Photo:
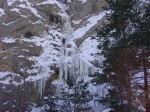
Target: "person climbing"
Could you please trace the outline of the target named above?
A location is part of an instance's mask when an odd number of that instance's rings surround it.
[[[66,39],[64,38],[63,37],[62,42],[63,46],[65,46],[65,43]]]

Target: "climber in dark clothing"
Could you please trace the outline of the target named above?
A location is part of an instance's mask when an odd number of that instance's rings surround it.
[[[63,37],[62,42],[63,46],[65,46],[65,43],[66,39],[64,38]]]

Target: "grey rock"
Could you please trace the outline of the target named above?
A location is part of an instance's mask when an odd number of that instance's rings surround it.
[[[73,0],[70,5],[68,11],[68,12],[71,16],[73,20],[78,20],[82,19],[91,14],[96,13],[103,10],[103,7],[107,5],[106,1],[104,0],[86,0],[88,1],[82,4],[82,2],[77,0]]]
[[[32,4],[32,8],[33,8],[38,11],[38,16],[32,12],[29,8],[23,8],[18,6],[21,5],[26,5],[27,7],[27,3],[25,2],[16,1],[10,6],[4,5],[6,4],[6,1],[2,0],[1,2],[0,0],[0,7],[4,7],[5,6],[5,14],[1,16],[0,17],[0,37],[9,36],[14,36],[22,34],[25,35],[29,30],[32,34],[33,35],[40,35],[44,32],[43,31],[47,30],[48,26],[53,23],[53,22],[58,23],[61,21],[61,17],[58,14],[58,13],[60,10],[60,9],[57,5],[57,4],[38,5],[38,3],[45,1],[43,0],[30,0],[30,1]],[[15,8],[20,12],[16,12],[15,10],[11,10]]]
[[[0,71],[11,71],[15,73],[17,73],[23,76],[23,77],[27,77],[29,75],[26,70],[28,69],[32,69],[33,68],[32,65],[34,65],[34,62],[30,60],[28,60],[28,57],[35,56],[39,56],[42,52],[42,48],[39,46],[35,46],[34,44],[30,43],[30,44],[21,40],[18,39],[15,43],[10,43],[0,42],[0,47],[1,45],[0,52],[0,59],[1,57],[0,64]],[[21,71],[21,69],[23,69],[24,67],[24,71]]]

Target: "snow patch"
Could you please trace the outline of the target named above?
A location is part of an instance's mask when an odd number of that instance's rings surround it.
[[[37,10],[35,10],[37,9],[33,7],[34,5],[27,0],[20,0],[18,1],[22,3],[23,4],[19,4],[18,7],[28,9],[36,16],[39,18],[42,18],[39,14]],[[13,3],[19,0],[7,0],[7,2],[8,6],[12,6]],[[11,10],[11,11],[15,11],[19,13],[20,13],[18,9],[16,8]]]
[[[7,85],[12,84],[16,86],[18,86],[22,84],[23,84],[23,78],[22,80],[19,74],[18,74],[6,71],[7,72],[0,72],[0,83],[2,84],[6,84]],[[20,81],[18,82],[14,80],[15,77],[19,77],[20,79]]]
[[[10,10],[13,11],[14,11],[20,14],[21,14],[19,10],[21,10],[17,8],[13,8],[13,9]]]
[[[38,13],[38,12],[34,7],[33,9],[33,4],[29,2],[26,0],[21,0],[22,2],[26,2],[26,4],[20,4],[19,7],[24,8],[30,9],[32,13],[36,16],[40,18],[42,18]]]
[[[109,112],[113,110],[110,108],[108,108],[103,111],[101,112]]]
[[[47,0],[45,1],[44,1],[40,3],[36,4],[39,5],[52,4],[57,4],[61,9],[62,7],[61,3],[56,0]]]
[[[4,9],[0,8],[0,16],[4,15],[5,14]]]
[[[77,20],[79,21],[73,21],[72,20],[73,24],[80,24],[81,20]]]
[[[146,4],[150,3],[150,1],[148,0],[140,0],[143,2],[148,3]]]
[[[96,39],[92,39],[92,37],[88,37],[82,44],[81,46],[80,44],[80,58],[81,56],[83,60],[87,61],[91,62],[89,61],[94,61],[96,56],[96,52],[97,53],[101,51],[96,47],[100,44],[99,43]]]
[[[73,36],[73,38],[79,38],[83,37],[84,34],[86,34],[86,32],[92,28],[96,23],[97,25],[97,22],[103,18],[106,14],[107,12],[108,14],[108,11],[105,11],[101,12],[97,15],[91,17],[87,20],[88,22],[85,26],[74,31]]]
[[[6,26],[7,26],[16,22],[17,21],[11,21],[13,22],[5,23],[1,23]]]
[[[77,1],[82,2],[83,5],[84,3],[88,1],[86,0],[79,0]]]
[[[15,43],[16,41],[17,40],[11,37],[4,37],[3,39],[2,37],[2,42],[9,43]]]
[[[17,0],[7,0],[8,7],[9,6],[10,6]]]
[[[50,28],[51,30],[49,30],[49,34],[45,33],[44,35],[43,33],[43,37],[37,37],[35,36],[30,39],[23,38],[22,40],[33,43],[38,46],[41,46],[43,48],[43,52],[42,53],[40,56],[35,56],[29,57],[29,60],[31,60],[35,62],[34,69],[30,70],[27,70],[29,74],[30,73],[35,73],[38,75],[34,76],[30,76],[26,78],[26,81],[32,81],[36,82],[34,84],[37,89],[38,87],[38,91],[40,95],[40,97],[41,97],[45,87],[45,83],[48,78],[54,71],[50,69],[50,67],[56,65],[57,67],[57,64],[60,60],[60,53],[59,49],[56,49],[57,45],[59,47],[61,45],[61,41],[60,37],[64,36],[63,35],[63,34],[55,30],[52,30],[54,28]]]
[[[32,107],[30,107],[31,111],[29,112],[45,112],[45,109],[49,110],[51,108],[47,105],[44,105],[40,107],[37,107],[36,103],[35,105],[34,103]]]

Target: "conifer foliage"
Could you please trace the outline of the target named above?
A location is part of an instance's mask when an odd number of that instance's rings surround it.
[[[55,112],[85,112],[91,109],[92,108],[90,104],[89,106],[89,103],[93,98],[89,90],[88,91],[89,83],[90,82],[85,82],[84,79],[82,79],[78,78],[78,80],[73,78],[72,81],[71,79],[73,85],[68,86],[66,83],[65,86],[62,86],[57,94],[53,95],[49,95],[49,97],[44,101],[44,105],[48,105],[49,107],[50,108],[44,111],[48,112],[46,111]]]
[[[104,42],[100,45],[103,50],[102,54],[104,55],[106,59],[103,66],[103,74],[99,74],[96,78],[95,82],[100,83],[100,78],[104,77],[106,81],[110,86],[108,93],[101,101],[106,104],[106,103],[117,112],[127,112],[136,111],[135,107],[137,106],[136,101],[138,97],[137,92],[139,89],[144,91],[145,102],[141,104],[146,108],[146,112],[150,112],[150,106],[148,94],[149,94],[149,85],[148,81],[150,61],[150,37],[149,39],[150,31],[150,9],[149,5],[141,8],[144,9],[144,13],[140,11],[140,0],[107,0],[108,5],[107,9],[111,12],[106,16],[106,21],[104,25],[100,29],[98,33],[99,40]],[[140,83],[133,84],[137,78],[140,78],[140,80],[144,80],[144,86],[139,84]],[[137,77],[138,72],[143,73],[142,77]]]

